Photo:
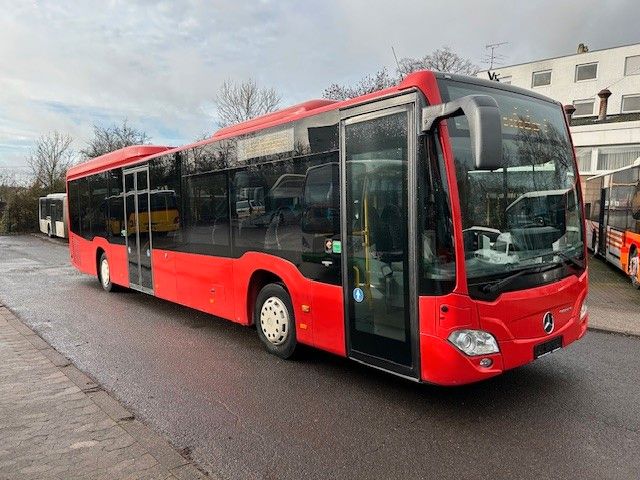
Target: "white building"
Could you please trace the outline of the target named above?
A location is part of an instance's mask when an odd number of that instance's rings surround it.
[[[559,101],[564,105],[572,105],[576,108],[571,119],[571,130],[581,173],[588,175],[599,173],[631,164],[640,156],[640,44],[629,45],[600,50],[589,51],[581,44],[575,54],[493,69],[492,73],[497,74],[499,81],[530,89]],[[611,96],[603,101],[597,94],[604,90],[610,90]],[[487,77],[490,73],[482,70],[477,76]]]

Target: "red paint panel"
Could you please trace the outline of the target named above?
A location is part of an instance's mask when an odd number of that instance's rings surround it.
[[[343,291],[342,287],[338,286],[319,283],[311,281],[311,286],[312,308],[314,324],[313,335],[313,345],[318,348],[346,357],[345,329]]]
[[[576,311],[576,315],[562,328],[557,330],[551,335],[532,339],[514,340],[503,342],[500,345],[505,370],[518,367],[524,365],[533,361],[533,352],[534,346],[538,344],[561,335],[563,338],[563,348],[583,337],[586,332],[588,324],[588,318],[581,322],[578,318],[580,313]]]
[[[128,260],[127,249],[126,245],[112,244],[107,247],[108,249],[107,253],[110,264],[110,273],[112,282],[118,285],[129,287]]]
[[[100,237],[96,237],[91,241],[70,232],[69,235],[69,243],[71,262],[77,269],[84,273],[95,276],[97,275],[98,249],[102,249],[107,255],[110,266],[110,275],[113,283],[124,286],[128,286],[127,254],[125,245],[109,244],[106,239]]]
[[[177,286],[176,282],[175,263],[175,252],[152,249],[152,265],[154,293],[157,297],[174,302],[178,302]]]
[[[640,234],[629,231],[625,231],[624,236],[624,244],[621,250],[620,262],[622,270],[627,274],[629,273],[629,256],[632,248],[637,251],[640,247]]]
[[[176,290],[178,303],[234,321],[234,300],[232,280],[233,276],[233,259],[187,253],[173,252],[174,256]],[[165,252],[158,249],[157,254],[162,254]]]
[[[573,276],[567,277],[556,283],[526,290],[504,293],[495,302],[477,302],[481,328],[490,332],[500,341],[519,339],[538,338],[546,335],[542,327],[542,318],[546,312],[552,312],[555,320],[556,330],[563,328],[575,316],[579,314],[582,299],[586,296],[587,282],[587,276],[585,272],[580,279]]]

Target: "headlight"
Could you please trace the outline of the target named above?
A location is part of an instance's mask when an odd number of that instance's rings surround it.
[[[582,304],[580,311],[580,319],[582,322],[585,318],[588,312],[588,308],[586,299],[585,299]]]
[[[448,338],[451,343],[464,353],[471,356],[483,355],[495,353],[499,352],[499,350],[496,339],[488,332],[477,330],[458,330],[451,333]]]

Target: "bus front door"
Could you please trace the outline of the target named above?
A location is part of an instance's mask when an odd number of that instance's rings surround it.
[[[415,279],[409,237],[411,213],[413,209],[409,200],[414,194],[409,166],[413,162],[415,137],[410,134],[414,129],[414,103],[405,103],[381,110],[344,117],[341,125],[343,186],[342,252],[343,278],[348,356],[352,358],[412,378],[417,378],[416,357],[417,332],[415,308],[411,299],[416,294],[410,279]]]
[[[124,171],[125,210],[126,241],[128,256],[128,266],[130,287],[147,292],[153,293],[152,269],[151,256],[151,236],[149,204],[149,183],[148,166]]]
[[[598,247],[597,252],[605,258],[607,251],[607,233],[608,211],[608,188],[602,188],[601,193],[598,231]]]
[[[56,222],[57,217],[58,219],[57,210],[57,206],[56,202],[52,201],[50,203],[50,213],[49,211],[50,219],[50,235],[55,237],[57,235]]]

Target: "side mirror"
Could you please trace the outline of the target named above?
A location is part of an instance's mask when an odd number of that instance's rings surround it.
[[[462,115],[467,116],[476,170],[494,170],[502,167],[502,127],[500,111],[494,98],[488,95],[469,95],[450,102],[437,105],[424,107],[422,111],[422,131],[430,131],[438,120]]]

